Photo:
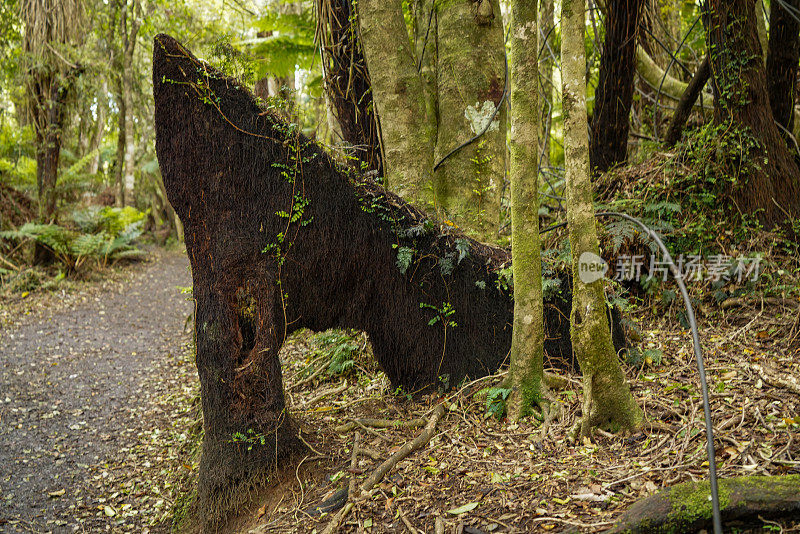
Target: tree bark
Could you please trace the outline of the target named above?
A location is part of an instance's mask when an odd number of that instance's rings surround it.
[[[626,160],[629,128],[629,118],[633,96],[638,26],[645,0],[608,0],[605,24],[605,37],[600,66],[598,87],[595,93],[595,103],[591,126],[590,160],[592,170],[601,173]]]
[[[543,391],[543,300],[541,274],[541,247],[539,235],[538,201],[539,123],[539,74],[536,50],[538,45],[537,0],[513,0],[511,6],[510,94],[511,110],[510,160],[512,241],[514,288],[514,313],[509,374],[512,390],[508,405],[509,420],[517,421],[528,414],[532,406],[541,403]]]
[[[604,294],[603,277],[586,277],[587,269],[594,269],[595,274],[599,265],[599,248],[592,199],[587,128],[584,28],[585,0],[568,0],[562,3],[562,81],[566,182],[567,218],[572,259],[573,298],[570,319],[573,350],[583,374],[584,406],[581,433],[586,436],[594,426],[607,425],[630,429],[636,428],[642,421],[642,413],[631,393],[619,364],[609,330]]]
[[[408,200],[416,200],[430,209],[432,202],[432,182],[434,117],[428,117],[422,82],[417,72],[412,49],[400,3],[377,0],[360,0],[359,5],[359,17],[362,43],[372,84],[373,97],[381,122],[382,143],[384,148],[384,175],[389,188]]]
[[[800,24],[795,18],[796,14],[791,14],[781,3],[773,2],[770,14],[770,32],[766,66],[769,100],[774,119],[789,132],[793,131],[794,119],[795,90],[797,81],[798,63],[800,59]],[[800,11],[800,0],[786,0],[789,7],[794,9],[796,13]]]
[[[124,91],[121,80],[117,81],[116,99],[118,107],[117,122],[118,132],[115,164],[116,206],[125,206],[125,167],[127,116],[127,101],[124,96]]]
[[[541,0],[539,7],[539,21],[538,52],[540,56],[539,67],[543,100],[541,107],[540,142],[542,152],[541,163],[543,167],[550,167],[551,159],[551,141],[550,137],[552,122],[554,98],[554,90],[553,75],[555,56],[554,4],[554,0]]]
[[[506,167],[506,110],[500,109],[486,132],[481,138],[457,151],[442,161],[451,151],[481,131],[501,101],[505,86],[505,68],[502,18],[498,0],[451,0],[437,4],[437,47],[438,125],[434,158],[437,163],[442,162],[435,171],[434,179],[437,208],[442,216],[469,231],[475,236],[490,241],[496,239],[500,217],[500,198]]]
[[[318,31],[325,36],[321,46],[323,56],[326,93],[333,106],[343,140],[353,147],[353,155],[356,159],[358,168],[367,171],[375,171],[379,175],[383,175],[378,119],[374,112],[373,99],[370,80],[357,30],[354,24],[355,16],[354,2],[350,0],[335,0],[331,2],[324,2],[317,0],[318,22]],[[331,12],[324,11],[330,5]]]
[[[46,224],[55,221],[57,200],[55,188],[57,181],[64,120],[66,115],[66,101],[69,85],[59,80],[58,74],[48,73],[32,81],[34,96],[32,108],[34,120],[34,128],[36,137],[37,187],[39,206],[39,221]],[[34,248],[34,264],[50,264],[55,257],[50,249],[37,242]]]
[[[88,173],[92,175],[98,173],[100,157],[99,150],[105,131],[105,126],[108,103],[108,86],[107,81],[104,81],[97,96],[97,107],[96,124],[94,132],[88,148],[90,152],[96,152],[92,158],[88,168]]]
[[[674,146],[680,138],[682,132],[696,102],[710,76],[710,69],[708,56],[705,57],[690,81],[679,102],[670,122],[665,138],[665,144],[669,147]]]
[[[736,0],[728,2],[710,0],[707,38],[715,100],[715,122],[727,136],[732,136],[729,142],[720,139],[721,146],[732,145],[733,149],[719,151],[717,163],[723,167],[730,179],[730,194],[738,211],[743,214],[756,216],[761,223],[768,227],[790,224],[787,220],[800,215],[800,171],[774,121],[767,92],[765,71],[756,25],[756,0]],[[742,148],[742,139],[749,142]]]

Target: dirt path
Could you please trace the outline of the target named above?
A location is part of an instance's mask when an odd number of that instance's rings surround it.
[[[186,255],[170,252],[157,254],[158,259],[135,273],[132,280],[113,291],[89,296],[85,301],[42,316],[26,318],[17,326],[0,333],[0,532],[100,532],[110,530],[133,530],[135,522],[126,521],[113,496],[98,494],[109,474],[106,468],[135,447],[146,429],[164,425],[164,417],[153,417],[154,389],[173,382],[164,372],[187,339],[182,326],[192,307],[175,287],[192,285]]]

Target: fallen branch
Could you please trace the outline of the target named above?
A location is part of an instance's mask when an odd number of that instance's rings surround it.
[[[360,426],[374,428],[417,428],[426,425],[426,419],[422,418],[418,418],[408,421],[384,419],[361,418],[353,420],[347,423],[335,427],[334,430],[339,433],[346,433]]]
[[[13,269],[17,271],[21,270],[20,269],[20,268],[1,255],[0,256],[0,261],[9,266]]]
[[[727,309],[739,306],[743,306],[751,304],[758,304],[761,302],[778,306],[785,306],[797,308],[800,307],[800,301],[794,299],[771,297],[766,297],[759,299],[740,297],[730,298],[723,301],[719,306],[723,309]]]
[[[765,382],[773,386],[781,388],[796,394],[800,396],[800,383],[794,375],[786,373],[785,377],[779,375],[772,371],[767,367],[759,364],[750,362],[742,358],[738,358],[740,365],[754,372]]]
[[[608,533],[694,532],[711,528],[711,502],[709,498],[709,485],[707,481],[699,482],[689,482],[665,489],[632,505]],[[785,517],[796,518],[800,512],[800,474],[781,477],[758,476],[754,477],[741,477],[720,480],[721,512],[723,522],[735,521],[756,525],[763,524],[759,516],[774,519]]]
[[[293,390],[298,388],[312,381],[324,371],[328,367],[324,364],[321,364],[311,375],[304,379],[288,387],[287,390]]]
[[[350,482],[349,501],[331,520],[326,527],[322,534],[332,534],[336,532],[353,506],[353,499],[357,497],[356,493],[366,493],[379,483],[388,472],[402,460],[428,443],[433,436],[438,422],[445,413],[445,407],[442,402],[434,410],[424,429],[414,440],[406,443],[388,459],[381,464],[360,486],[360,492],[356,491],[353,477]],[[354,445],[353,458],[358,454]],[[352,458],[351,460],[351,470],[354,469]]]
[[[398,512],[401,520],[405,526],[411,534],[418,534],[419,531],[417,530],[403,512],[402,509],[398,508]]]
[[[444,414],[445,410],[444,404],[439,404],[434,411],[423,431],[412,441],[408,442],[382,464],[361,484],[361,492],[367,492],[371,490],[373,486],[380,482],[383,478],[396,464],[416,450],[426,445],[432,437],[439,421]]]
[[[307,409],[313,405],[317,402],[326,397],[333,395],[337,395],[341,393],[347,389],[349,385],[346,378],[343,383],[339,386],[333,389],[325,391],[303,403],[303,408]]]

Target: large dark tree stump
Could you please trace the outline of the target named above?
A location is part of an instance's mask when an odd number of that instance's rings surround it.
[[[456,385],[466,377],[479,377],[498,370],[510,348],[513,304],[502,269],[510,266],[510,252],[468,239],[449,226],[441,225],[378,185],[337,164],[317,146],[271,112],[260,108],[249,91],[199,60],[173,39],[162,34],[155,38],[153,69],[157,153],[168,197],[184,225],[187,250],[192,266],[196,315],[197,365],[200,380],[205,432],[197,498],[207,508],[227,503],[238,490],[257,482],[300,447],[285,409],[278,352],[287,334],[303,326],[318,331],[334,327],[355,328],[368,332],[375,356],[393,384],[409,392]],[[545,351],[556,366],[573,365],[568,320],[571,305],[569,277],[563,276],[561,290],[547,300]],[[624,339],[615,319],[617,345]]]

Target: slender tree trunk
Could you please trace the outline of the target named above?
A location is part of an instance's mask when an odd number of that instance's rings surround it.
[[[603,425],[632,429],[641,423],[642,413],[631,393],[619,364],[611,337],[605,301],[602,274],[598,276],[597,270],[601,264],[592,197],[590,177],[587,125],[584,37],[585,14],[585,0],[565,0],[562,5],[562,83],[565,151],[567,214],[573,269],[573,296],[571,318],[571,336],[574,352],[583,373],[584,404],[581,433],[586,436],[594,426]]]
[[[595,103],[591,127],[590,159],[592,171],[603,172],[626,160],[629,128],[629,117],[633,96],[638,26],[643,7],[644,0],[609,0],[607,4],[605,27],[606,32],[600,66],[599,81],[595,96]]]
[[[710,70],[708,56],[706,56],[693,76],[680,100],[671,120],[665,139],[665,144],[669,147],[674,146],[680,138],[682,132],[686,122],[697,100],[709,78],[710,74]]]
[[[542,114],[540,129],[542,153],[541,165],[549,168],[551,160],[551,141],[550,137],[553,111],[554,95],[553,72],[555,56],[554,5],[554,0],[541,0],[539,11],[539,29],[538,50],[540,54],[539,69],[541,82],[543,101],[541,106]]]
[[[378,120],[374,112],[373,100],[369,75],[356,28],[354,24],[355,14],[354,2],[350,0],[335,0],[328,2],[317,0],[318,22],[318,33],[324,35],[321,47],[324,61],[326,94],[336,115],[343,140],[353,147],[353,153],[360,168],[369,171],[376,171],[379,176],[383,174]]]
[[[770,29],[769,42],[766,66],[769,100],[774,119],[784,128],[791,132],[794,125],[794,115],[795,89],[797,81],[798,62],[800,58],[800,24],[795,18],[800,11],[800,0],[785,0],[789,8],[794,9],[795,13],[791,13],[780,3],[773,1],[770,16]]]
[[[116,202],[117,206],[125,206],[125,180],[124,182],[125,170],[126,136],[125,132],[127,127],[127,102],[123,95],[122,82],[117,83],[116,99],[118,106],[117,123],[118,129],[116,155],[114,171],[115,171]]]
[[[739,211],[744,214],[755,215],[765,226],[774,227],[800,215],[800,171],[774,121],[767,92],[765,67],[760,54],[761,46],[757,36],[756,0],[710,0],[707,37],[712,77],[715,91],[715,124],[723,126],[724,135],[733,136],[727,144],[722,138],[719,146],[736,146],[734,151],[720,150],[718,164],[728,168],[728,175],[733,181],[731,195]],[[743,147],[742,139],[750,141]]]
[[[767,31],[765,9],[763,0],[756,0],[756,19],[758,38],[760,44],[761,58],[765,63],[768,50],[768,36]]]
[[[90,152],[96,152],[93,156],[88,168],[88,173],[92,175],[97,174],[99,167],[100,156],[98,150],[102,142],[103,137],[105,133],[105,126],[108,103],[108,83],[104,80],[97,97],[97,109],[96,124],[94,132],[88,148]]]
[[[133,67],[133,60],[137,41],[137,37],[141,24],[139,0],[134,0],[129,8],[126,0],[119,7],[119,32],[118,37],[122,42],[121,49],[117,56],[116,65],[119,70],[117,86],[117,102],[119,107],[118,120],[118,139],[116,169],[117,204],[121,206],[134,202],[133,193],[135,183],[134,162],[135,145],[133,125],[128,115],[132,115]]]
[[[362,43],[372,84],[373,97],[381,122],[382,143],[384,148],[384,174],[388,187],[408,200],[415,200],[429,209],[432,199],[433,134],[434,130],[433,117],[428,117],[422,82],[415,65],[413,51],[406,27],[400,3],[377,0],[360,0],[359,5],[359,17]]]
[[[511,6],[510,100],[511,107],[510,166],[513,272],[514,280],[514,314],[509,376],[511,381],[512,391],[509,401],[509,418],[515,422],[528,414],[532,405],[541,403],[543,391],[543,348],[544,338],[543,299],[541,277],[541,247],[539,237],[538,198],[538,186],[539,76],[537,54],[537,0],[513,0]]]
[[[454,149],[482,130],[501,101],[505,83],[505,68],[502,18],[498,0],[454,0],[437,4],[438,26],[437,49],[438,123],[435,157],[437,164]],[[478,140],[450,155],[436,170],[434,178],[437,207],[442,215],[485,240],[495,239],[499,228],[500,198],[505,173],[506,135],[506,111],[502,108],[494,118],[488,131]]]

